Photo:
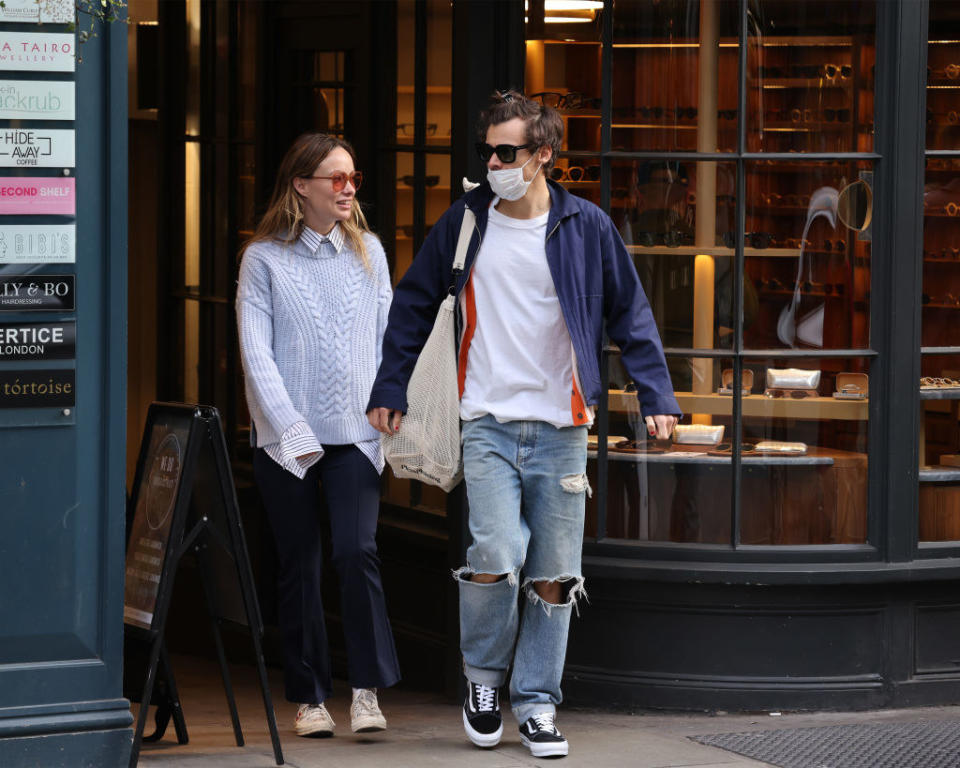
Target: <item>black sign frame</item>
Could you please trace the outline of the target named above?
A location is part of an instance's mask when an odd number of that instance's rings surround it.
[[[70,360],[76,358],[76,320],[71,319],[59,321],[34,321],[16,322],[0,320],[0,361]],[[64,332],[62,341],[58,342],[37,340],[33,338],[11,340],[7,338],[12,330],[19,331],[53,329],[61,326]],[[44,345],[43,353],[32,350],[38,345]]]
[[[127,637],[148,643],[150,651],[129,764],[133,768],[137,765],[149,706],[160,666],[173,697],[169,702],[181,742],[186,741],[186,731],[164,642],[164,632],[179,561],[190,552],[195,556],[206,601],[237,745],[244,743],[219,626],[225,614],[217,590],[225,585],[215,572],[228,560],[241,599],[244,622],[253,642],[262,696],[277,766],[284,764],[262,649],[263,628],[220,416],[216,408],[178,403],[153,402],[149,407],[128,507],[128,567],[133,536],[139,530],[160,530],[165,539],[153,610],[149,622],[127,620],[127,594],[124,599],[124,618]],[[143,485],[158,457],[162,481],[155,486],[170,491],[170,481],[175,479],[175,490],[160,505],[153,508],[154,520],[147,519],[151,508],[142,496],[151,489]],[[180,446],[175,476],[169,474],[174,468],[167,459],[175,454],[157,451],[167,436],[156,431],[177,423],[181,434],[186,433],[186,445]],[[205,497],[202,510],[192,503],[198,480],[217,490],[215,503],[223,514],[219,516]],[[218,560],[209,554],[215,550],[224,555]],[[158,715],[158,734],[162,734],[163,725]]]
[[[13,275],[0,275],[0,312],[32,312],[36,311],[53,312],[71,312],[76,310],[76,276],[72,274],[17,274]],[[57,282],[70,286],[64,295],[56,294],[50,295],[45,287]],[[34,298],[37,303],[26,303]]]

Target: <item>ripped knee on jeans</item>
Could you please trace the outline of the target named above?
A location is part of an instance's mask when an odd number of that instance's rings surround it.
[[[575,494],[586,492],[588,497],[592,497],[592,489],[588,481],[586,472],[562,476],[559,481],[562,490],[568,493]]]
[[[523,590],[531,604],[541,605],[549,618],[553,608],[566,607],[571,607],[579,613],[578,601],[581,596],[587,598],[584,577],[580,576],[561,575],[553,579],[545,578],[525,578],[523,585]],[[552,584],[557,583],[560,588],[560,594],[557,602],[552,602],[545,599],[538,592],[536,588],[537,584]]]
[[[462,582],[468,582],[480,584],[491,584],[506,580],[511,586],[516,584],[518,580],[518,574],[516,570],[512,570],[506,573],[489,573],[479,572],[473,569],[468,565],[452,571],[452,575],[455,581]],[[473,579],[474,576],[486,577],[478,580]]]

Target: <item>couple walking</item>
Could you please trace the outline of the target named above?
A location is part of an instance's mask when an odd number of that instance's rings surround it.
[[[353,700],[350,719],[354,732],[386,728],[375,691],[399,681],[399,669],[383,597],[375,539],[383,458],[377,434],[401,429],[409,377],[449,286],[453,259],[465,207],[472,209],[477,221],[463,269],[454,286],[460,305],[459,381],[464,469],[472,540],[464,566],[454,573],[460,593],[461,648],[468,689],[461,718],[468,738],[479,747],[494,747],[503,735],[500,696],[509,679],[509,701],[523,742],[535,757],[566,756],[569,745],[555,722],[571,614],[584,590],[580,556],[585,511],[587,432],[601,396],[600,354],[604,331],[619,345],[651,434],[668,437],[679,414],[652,314],[625,246],[605,213],[546,178],[562,146],[564,122],[557,111],[512,91],[497,93],[479,119],[477,150],[488,166],[487,182],[467,193],[442,215],[393,294],[383,248],[367,226],[355,195],[362,179],[349,144],[314,132],[300,136],[283,159],[269,210],[243,254],[237,297],[238,323],[254,449],[254,472],[277,544],[280,566],[278,611],[284,640],[286,697],[300,704],[295,728],[299,735],[333,735],[334,724],[323,703],[331,695],[330,668],[320,597],[319,495],[323,493],[329,510],[334,565],[338,573]]]

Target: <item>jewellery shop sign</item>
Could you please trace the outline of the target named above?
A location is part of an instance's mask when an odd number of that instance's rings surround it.
[[[75,275],[15,275],[0,278],[0,311],[75,311]]]

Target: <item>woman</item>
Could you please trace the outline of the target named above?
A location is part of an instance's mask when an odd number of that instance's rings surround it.
[[[371,233],[355,196],[362,178],[351,145],[334,137],[312,131],[297,138],[282,161],[268,211],[243,251],[237,296],[239,336],[252,429],[254,475],[274,534],[279,558],[279,617],[284,645],[286,698],[300,704],[294,729],[300,736],[331,736],[335,725],[323,702],[331,695],[330,658],[321,602],[320,489],[329,509],[333,559],[340,581],[342,615],[353,696],[351,723],[353,732],[382,731],[386,726],[375,691],[399,681],[398,663],[381,584],[375,538],[379,505],[379,476],[384,464],[377,433],[366,420],[365,407],[380,360],[382,339],[392,294],[385,255],[378,239]]]

